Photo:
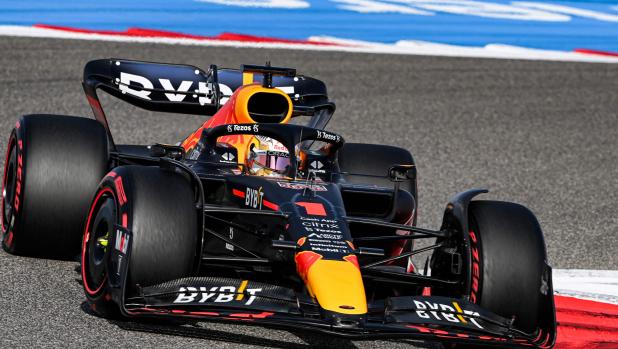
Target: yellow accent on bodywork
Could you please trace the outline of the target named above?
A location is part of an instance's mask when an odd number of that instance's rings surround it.
[[[346,314],[363,314],[367,313],[367,305],[364,287],[360,271],[353,263],[347,261],[327,260],[320,259],[309,268],[306,279],[306,284],[311,294],[315,297],[322,308],[334,312]]]
[[[244,296],[244,292],[246,287],[248,283],[248,280],[243,280],[241,283],[237,292],[236,300],[242,300]]]
[[[458,313],[463,314],[463,312],[458,303],[457,302],[453,302],[453,304],[455,307]],[[457,315],[457,316],[463,324],[467,323],[467,322],[462,315]]]
[[[243,72],[242,77],[242,84],[244,85],[248,85],[253,83],[253,73],[249,72]]]

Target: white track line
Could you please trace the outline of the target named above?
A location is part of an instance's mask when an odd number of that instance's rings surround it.
[[[500,44],[491,44],[481,47],[470,47],[435,43],[422,41],[408,40],[402,40],[392,45],[362,41],[341,39],[332,37],[309,37],[310,41],[318,41],[334,43],[338,43],[344,45],[357,45],[361,47],[371,48],[376,53],[385,53],[419,55],[460,57],[481,58],[513,59],[559,61],[589,62],[618,63],[618,57],[603,56],[572,52],[549,50],[536,49]]]
[[[618,271],[608,270],[598,270],[556,269],[553,272],[553,285],[555,293],[560,295],[573,296],[579,298],[587,299],[618,304]]]
[[[69,32],[57,30],[24,26],[0,25],[0,36],[33,37],[128,42],[210,46],[243,47],[307,50],[348,52],[440,56],[459,57],[486,58],[584,62],[607,63],[618,63],[618,57],[596,55],[573,52],[533,49],[521,47],[496,44],[487,45],[483,47],[468,47],[433,43],[429,42],[404,40],[393,44],[386,44],[363,41],[349,40],[330,37],[311,37],[307,40],[316,44],[273,43],[237,41],[228,41],[201,39],[189,39],[109,35]],[[334,46],[319,45],[320,42],[336,43],[340,46]]]

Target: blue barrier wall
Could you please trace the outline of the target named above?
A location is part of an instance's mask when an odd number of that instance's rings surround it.
[[[30,25],[38,23],[93,29],[125,30],[130,27],[168,30],[193,34],[212,35],[229,32],[294,39],[305,39],[310,36],[323,35],[352,39],[391,43],[401,40],[419,40],[469,46],[482,46],[495,43],[537,48],[569,51],[578,48],[583,48],[618,52],[618,1],[579,1],[425,0],[166,0],[47,1],[43,0],[27,0],[9,1],[5,0],[0,3],[0,24]]]

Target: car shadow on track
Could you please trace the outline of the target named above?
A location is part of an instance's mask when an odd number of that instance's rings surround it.
[[[288,331],[299,338],[307,344],[293,343],[282,340],[270,339],[262,337],[229,331],[225,331],[210,329],[203,327],[197,322],[170,319],[162,320],[143,319],[139,321],[105,319],[110,323],[115,325],[124,330],[170,335],[239,344],[261,346],[275,348],[296,348],[300,349],[315,348],[325,348],[352,349],[357,347],[350,340],[338,338],[322,338],[314,334],[301,331]],[[97,316],[90,308],[87,302],[81,303],[81,310],[90,315]],[[259,326],[252,326],[258,328],[262,328]]]

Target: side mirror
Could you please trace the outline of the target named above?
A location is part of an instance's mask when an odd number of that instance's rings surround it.
[[[415,165],[410,165],[396,164],[391,167],[388,172],[388,176],[391,181],[396,182],[401,182],[409,180],[414,178],[415,174]]]
[[[185,154],[184,148],[179,146],[160,144],[155,144],[147,147],[150,152],[150,155],[154,157],[167,157],[176,160],[180,160],[184,158]]]

